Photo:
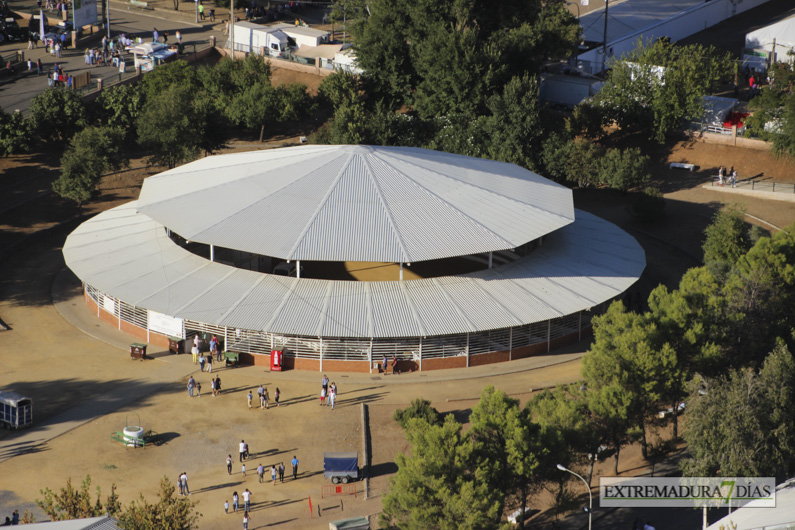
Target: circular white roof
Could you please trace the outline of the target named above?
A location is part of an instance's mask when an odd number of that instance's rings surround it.
[[[107,294],[135,306],[186,319],[228,327],[316,337],[358,337],[362,338],[436,336],[498,329],[552,319],[586,309],[624,293],[639,277],[645,266],[645,253],[636,240],[613,224],[579,210],[576,221],[545,240],[543,246],[508,264],[464,275],[404,281],[359,282],[293,278],[238,269],[197,256],[170,240],[161,224],[138,212],[135,201],[102,213],[84,223],[68,236],[63,248],[66,263],[81,280]]]
[[[340,261],[413,262],[514,248],[574,222],[572,191],[516,165],[416,148],[337,145],[313,145],[208,157],[145,179],[138,203],[138,211],[189,240],[291,260]]]

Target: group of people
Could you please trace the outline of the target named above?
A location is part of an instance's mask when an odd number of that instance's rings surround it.
[[[260,385],[257,390],[257,394],[261,409],[269,409],[270,399],[268,389],[264,385]],[[274,401],[276,407],[280,406],[280,399],[281,395],[279,387],[275,388]],[[251,391],[248,392],[247,399],[249,409],[251,409],[253,405],[253,395]]]
[[[197,397],[201,397],[201,383],[195,380],[196,379],[192,376],[188,379],[187,388],[189,397],[194,397],[194,392],[196,393]],[[211,395],[214,397],[220,394],[221,388],[221,380],[219,376],[217,376],[211,379]]]
[[[251,497],[251,493],[247,488],[243,493],[244,507],[243,526],[244,530],[248,530],[248,525],[251,519],[249,512]],[[239,510],[239,496],[236,490],[232,497],[233,502],[232,505],[234,514]],[[229,504],[228,500],[224,500],[224,507],[225,513],[229,514]]]
[[[179,476],[177,480],[178,491],[181,496],[187,495],[191,495],[188,485],[188,476],[186,472],[182,472]]]
[[[11,517],[6,516],[5,521],[1,526],[4,526],[19,525],[20,519],[19,511],[18,510],[14,510]]]
[[[71,74],[67,74],[60,65],[56,63],[51,74],[48,74],[48,85],[51,87],[63,87],[71,90],[73,87],[73,78]],[[40,61],[37,64],[37,70],[41,68]],[[29,61],[29,69],[33,69]]]
[[[330,406],[332,411],[334,408],[337,396],[337,386],[335,382],[330,383],[328,378],[325,374],[321,381],[321,386],[320,405],[322,406],[327,404]]]
[[[736,187],[737,176],[737,172],[733,166],[727,171],[724,165],[719,167],[718,174],[718,186],[724,186],[725,182],[729,182],[732,188]]]

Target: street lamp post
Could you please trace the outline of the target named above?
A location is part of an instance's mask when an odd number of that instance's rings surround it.
[[[592,497],[591,488],[582,476],[570,470],[559,464],[555,467],[561,471],[565,471],[579,478],[586,486],[589,496],[588,522],[588,529],[591,530],[592,524]]]
[[[569,6],[571,5],[575,5],[577,8],[577,19],[579,25],[580,19],[580,4],[576,2],[568,2],[565,4]]]

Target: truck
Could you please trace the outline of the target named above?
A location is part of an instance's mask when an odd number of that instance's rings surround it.
[[[284,32],[277,28],[272,28],[248,22],[239,22],[234,25],[234,50],[246,53],[262,54],[277,57],[290,49],[287,36]]]
[[[350,480],[359,480],[358,452],[324,452],[324,477],[331,480],[333,484],[337,484],[341,482],[346,485]]]

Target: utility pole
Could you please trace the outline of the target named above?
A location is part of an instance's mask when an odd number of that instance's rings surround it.
[[[230,47],[231,57],[234,61],[235,57],[234,29],[235,26],[234,0],[230,0],[230,10],[229,31]]]
[[[607,40],[608,16],[609,0],[605,0],[604,23],[603,46],[603,63],[602,72],[604,72],[606,68],[607,50]]]

